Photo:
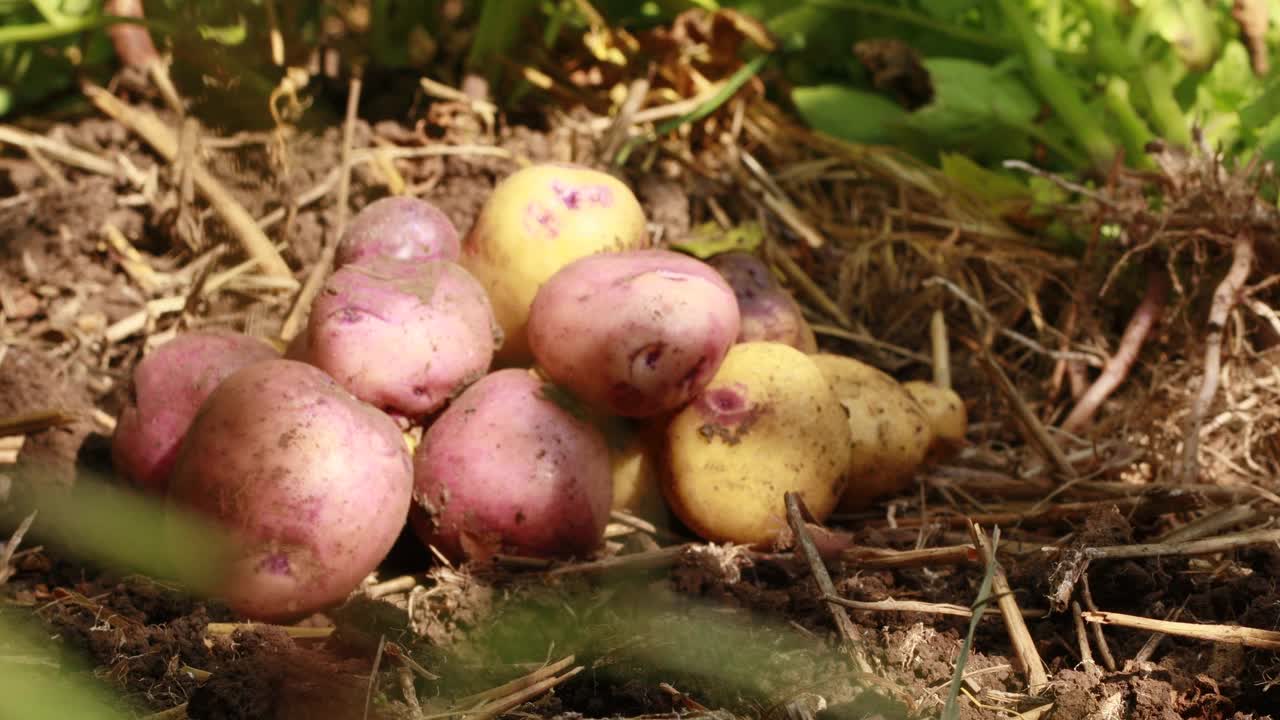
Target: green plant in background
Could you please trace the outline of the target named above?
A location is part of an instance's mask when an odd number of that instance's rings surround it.
[[[102,28],[105,22],[101,15],[101,1],[95,0],[0,0],[0,117],[8,115],[14,110],[39,103],[70,86],[74,78],[75,68],[79,64],[100,62],[109,57],[112,51],[103,34],[90,32]],[[80,37],[88,33],[87,41]]]

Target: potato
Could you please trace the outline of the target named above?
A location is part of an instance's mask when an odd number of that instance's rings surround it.
[[[477,219],[464,240],[460,262],[478,278],[489,295],[506,340],[496,356],[505,365],[527,364],[531,359],[525,331],[530,306],[540,286],[558,270],[575,259],[599,252],[637,249],[649,246],[644,212],[632,191],[623,183],[607,173],[571,164],[547,163],[523,168],[501,181],[486,200]]]
[[[457,260],[460,254],[460,238],[457,229],[446,215],[431,203],[421,199],[405,196],[391,196],[376,200],[363,208],[351,220],[339,241],[335,257],[335,268],[354,262],[361,262],[376,258],[389,258],[401,260]]]
[[[206,330],[180,334],[156,348],[134,367],[128,388],[129,395],[119,416],[112,438],[111,450],[114,467],[129,482],[145,492],[162,495],[167,491],[170,474],[178,448],[198,409],[211,392],[229,375],[247,365],[279,356],[273,347],[261,339],[229,331]]]
[[[755,255],[744,251],[728,251],[713,256],[706,261],[723,276],[735,292],[741,317],[738,342],[761,341],[783,342],[807,353],[812,353],[818,350],[815,336],[799,305],[791,294],[776,281],[769,267]]]
[[[440,260],[412,262],[381,258],[344,266],[332,274],[313,303],[306,331],[305,359],[334,377],[355,396],[392,414],[417,419],[437,410],[466,386],[484,375],[490,368],[499,333],[490,305],[479,283],[455,262]]]
[[[668,250],[650,249],[592,255],[572,262],[553,275],[537,293],[530,310],[527,330],[529,345],[539,367],[553,380],[596,408],[624,417],[649,417],[678,408],[695,395],[711,378],[738,334],[739,318],[734,293],[721,276],[700,260]]]
[[[646,427],[628,433],[622,446],[610,450],[613,490],[612,509],[625,511],[641,518],[665,525],[668,513],[660,484],[660,447]]]
[[[848,414],[852,449],[848,471],[848,485],[839,507],[843,512],[867,508],[876,498],[906,489],[924,461],[933,436],[928,419],[909,393],[893,378],[883,371],[847,356],[822,353],[810,356],[829,381]]]
[[[410,453],[393,419],[351,395],[329,376],[313,366],[284,358],[255,363],[229,376],[205,401],[180,449],[172,477],[170,503],[204,514],[229,531],[238,548],[220,594],[232,609],[250,619],[276,622],[299,618],[341,602],[383,560],[406,523],[412,489],[412,467]]]
[[[951,458],[964,445],[967,428],[967,409],[961,397],[953,390],[925,381],[916,380],[903,383],[903,388],[912,396],[923,411],[933,431],[934,440],[929,449],[927,459],[931,462],[939,462]]]
[[[784,494],[797,491],[817,521],[826,520],[843,494],[851,449],[848,418],[818,366],[803,352],[782,343],[757,341],[733,345],[712,381],[696,399],[674,416],[667,427],[663,491],[672,512],[696,533],[708,541],[747,544],[768,543],[787,527]]]
[[[495,551],[535,557],[584,556],[598,547],[603,538],[612,500],[609,451],[601,431],[554,402],[544,391],[544,382],[525,369],[511,368],[492,372],[465,390],[428,428],[414,455],[415,489],[410,521],[419,538],[454,560],[481,559]]]

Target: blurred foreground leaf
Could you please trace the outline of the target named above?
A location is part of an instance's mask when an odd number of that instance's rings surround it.
[[[191,513],[82,471],[73,490],[66,490],[36,481],[33,485],[33,497],[38,516],[29,536],[73,556],[113,571],[141,574],[178,583],[191,592],[206,595],[215,594],[229,564],[233,547],[230,536],[210,522]]]
[[[0,663],[0,717],[27,720],[124,720],[130,716],[125,714],[105,687],[88,676],[69,673],[54,660],[42,662],[49,653],[49,641],[28,623],[0,614],[0,647],[6,656]]]

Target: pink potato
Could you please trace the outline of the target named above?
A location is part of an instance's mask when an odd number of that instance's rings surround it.
[[[422,541],[455,559],[474,559],[497,552],[539,557],[586,555],[600,545],[610,513],[613,489],[609,451],[601,430],[579,419],[544,394],[544,382],[526,369],[510,368],[493,372],[464,391],[429,427],[415,453],[415,504],[409,522]]]
[[[818,350],[815,336],[794,297],[776,281],[769,267],[755,255],[744,251],[729,251],[712,256],[707,263],[719,271],[734,290],[742,317],[738,342],[762,341],[781,342],[807,353],[814,353]]]
[[[401,260],[429,260],[434,259],[457,260],[460,253],[460,235],[450,219],[434,205],[418,198],[405,196],[392,196],[379,199],[366,206],[354,216],[341,237],[335,257],[335,267],[378,258],[389,258]]]
[[[278,357],[279,353],[264,340],[230,331],[206,330],[181,334],[156,348],[135,366],[129,386],[129,394],[113,434],[111,451],[114,466],[128,482],[148,493],[163,495],[166,491],[177,450],[197,410],[208,396],[228,375],[249,364]]]
[[[222,597],[233,610],[252,620],[279,622],[298,618],[342,602],[385,557],[406,522],[412,490],[412,465],[410,451],[393,419],[351,395],[320,369],[293,360],[279,359],[254,364],[231,375],[211,394],[196,417],[178,455],[168,500],[178,506],[206,516],[229,532],[236,550],[220,585]]]
[[[304,341],[291,352],[330,374],[357,397],[395,415],[418,418],[438,410],[459,391],[488,372],[500,334],[489,303],[479,283],[458,264],[444,260],[409,262],[382,258],[345,266],[335,271],[313,303]]]
[[[564,386],[589,404],[613,414],[628,417],[650,417],[676,409],[696,395],[712,377],[739,333],[739,312],[732,289],[715,270],[698,259],[669,250],[651,249],[591,255],[574,261],[551,277],[539,290],[530,309],[528,340],[537,362],[551,380]]]
[[[494,358],[501,367],[526,366],[532,362],[526,329],[530,306],[539,287],[559,269],[578,258],[597,253],[646,248],[652,245],[643,208],[629,186],[606,171],[572,164],[548,162],[529,165],[502,179],[489,195],[463,241],[460,263],[476,276],[488,293],[505,339]]]

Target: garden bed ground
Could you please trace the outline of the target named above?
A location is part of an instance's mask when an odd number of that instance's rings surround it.
[[[525,717],[630,717],[710,714],[778,718],[936,718],[947,693],[984,574],[964,518],[1003,532],[999,559],[1049,684],[1029,694],[1027,668],[998,612],[980,621],[966,662],[961,718],[1263,718],[1277,705],[1280,664],[1273,650],[1222,642],[1109,626],[1100,633],[1072,608],[1273,630],[1280,628],[1280,547],[1273,541],[1155,557],[1104,556],[1082,563],[1086,550],[1149,543],[1181,529],[1183,541],[1268,525],[1280,485],[1249,469],[1228,472],[1269,445],[1265,439],[1240,447],[1241,422],[1265,434],[1269,417],[1224,418],[1206,437],[1205,483],[1179,486],[1164,478],[1179,461],[1171,443],[1198,375],[1198,346],[1179,328],[1162,330],[1161,349],[1105,412],[1114,425],[1082,441],[1056,434],[1077,477],[1067,482],[1026,441],[1011,399],[987,380],[967,304],[947,296],[957,386],[970,404],[971,445],[956,459],[921,476],[919,490],[829,526],[848,532],[827,562],[838,595],[879,607],[839,611],[824,602],[805,554],[787,544],[769,553],[701,544],[676,527],[652,532],[616,522],[601,562],[542,567],[508,558],[486,567],[450,568],[405,537],[370,584],[339,611],[304,622],[306,633],[244,624],[217,603],[190,598],[161,579],[103,571],[51,545],[16,544],[0,607],[7,617],[38,617],[48,655],[13,658],[0,637],[0,672],[89,673],[121,694],[120,704],[139,716],[181,708],[191,718],[418,717],[457,709],[464,698],[534,672],[537,684],[510,709]],[[50,152],[7,152],[0,166],[0,419],[48,409],[64,414],[44,429],[5,439],[0,494],[34,474],[50,484],[112,473],[106,446],[128,373],[147,343],[162,341],[178,328],[211,324],[264,335],[276,333],[293,297],[246,271],[186,304],[207,253],[223,248],[205,279],[236,266],[238,249],[218,217],[201,201],[183,197],[177,173],[116,119],[94,118],[37,130],[61,146],[75,145],[115,170],[109,176]],[[911,302],[932,267],[890,245],[871,251],[847,237],[819,251],[717,178],[666,159],[628,175],[661,238],[681,238],[719,213],[771,223],[781,248],[845,310],[844,323],[815,309],[815,321],[845,328],[820,333],[824,347],[874,361],[904,378],[929,372],[911,353],[928,354],[927,306]],[[569,117],[490,133],[465,101],[435,103],[418,127],[356,124],[352,147],[419,149],[421,156],[355,163],[349,195],[354,209],[398,186],[439,204],[460,228],[468,228],[492,184],[523,160],[589,160],[599,136]],[[287,212],[285,258],[303,279],[338,221],[333,183],[342,148],[340,123],[319,133],[289,135],[287,165],[274,152],[274,134],[204,135],[203,161],[255,219]],[[988,288],[993,268],[1009,268],[1005,291],[1034,274],[1030,286],[1052,299],[1076,268],[1039,249],[1001,256],[957,229],[921,223],[909,228],[917,246],[969,245],[957,267]],[[847,194],[855,232],[911,212],[898,203],[909,192],[868,171]],[[1219,409],[1269,403],[1274,359],[1263,351],[1229,355],[1227,393],[1245,388]],[[1044,370],[1053,360],[1030,361],[1004,344],[1001,360],[1035,415],[1055,408]],[[106,226],[131,241],[158,279],[146,288]],[[1036,326],[1031,314],[1003,307],[997,289],[982,300],[1020,332]],[[1098,307],[1095,329],[1114,342],[1126,317]],[[879,259],[854,256],[882,251],[908,258],[893,277]],[[786,188],[810,188],[830,180],[791,178]],[[7,539],[23,517],[15,516],[0,529]],[[841,629],[832,612],[846,613],[853,623]]]

